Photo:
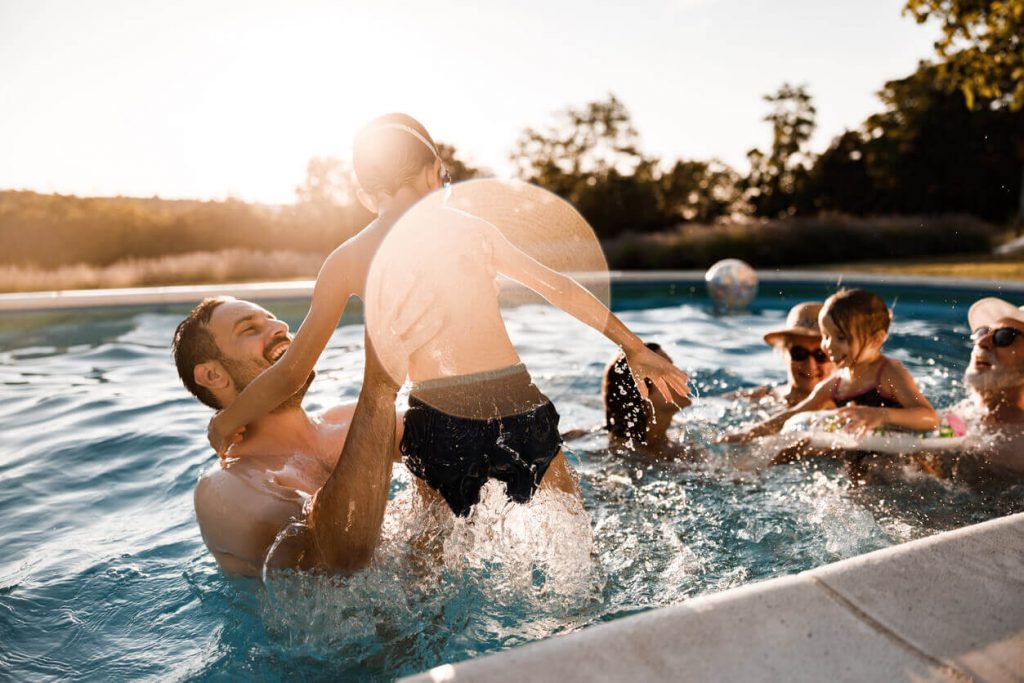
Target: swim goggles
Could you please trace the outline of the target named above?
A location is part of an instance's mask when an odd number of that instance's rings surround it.
[[[819,349],[812,351],[800,346],[792,346],[787,350],[792,361],[797,362],[804,362],[813,355],[816,362],[820,364],[828,362],[828,356],[823,350]]]
[[[1016,339],[1024,333],[1012,327],[1004,327],[993,330],[986,326],[977,328],[969,337],[974,344],[978,344],[982,338],[986,336],[991,332],[993,345],[997,347],[1004,348],[1013,344]]]

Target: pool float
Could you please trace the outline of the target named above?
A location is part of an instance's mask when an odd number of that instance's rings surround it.
[[[884,428],[875,429],[870,434],[860,435],[843,429],[844,420],[835,410],[800,413],[789,419],[782,429],[783,441],[792,445],[800,443],[815,449],[828,450],[851,450],[898,454],[909,454],[961,448],[965,445],[967,430],[965,423],[953,413],[942,416],[939,429],[923,433]]]

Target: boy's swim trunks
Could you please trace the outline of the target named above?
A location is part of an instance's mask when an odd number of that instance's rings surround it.
[[[560,450],[559,415],[551,402],[538,390],[522,364],[499,370],[427,381],[413,385],[405,418],[401,450],[411,472],[441,494],[456,515],[465,517],[480,498],[480,491],[490,477],[504,482],[508,497],[515,502],[526,502],[532,497],[551,462]]]

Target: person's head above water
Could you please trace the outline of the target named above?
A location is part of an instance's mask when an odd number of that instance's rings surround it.
[[[656,390],[649,393],[650,402],[642,399],[624,356],[621,352],[606,366],[603,377],[602,390],[606,421],[605,426],[611,436],[624,440],[633,440],[637,445],[648,444],[651,439],[652,428],[656,425],[660,428],[658,433],[664,433],[674,414],[679,411],[680,406],[666,401]],[[646,343],[647,347],[671,362],[670,358],[657,343]]]
[[[358,196],[367,209],[375,213],[379,212],[382,204],[404,192],[414,197],[423,196],[447,182],[447,173],[435,142],[423,125],[412,117],[401,113],[393,113],[378,117],[370,122],[357,133],[353,146],[353,165],[360,188]]]
[[[821,381],[833,372],[833,364],[821,347],[822,337],[818,320],[819,314],[823,306],[816,302],[803,302],[792,307],[787,315],[785,327],[768,333],[763,337],[766,343],[785,352],[788,359],[789,388],[801,396],[806,396]]]
[[[1001,299],[990,297],[976,301],[967,313],[973,344],[971,359],[964,377],[965,384],[983,400],[1006,400],[1017,401],[1024,392],[1024,311]]]
[[[180,378],[185,387],[204,404],[218,410],[230,404],[249,382],[283,355],[291,341],[288,325],[254,303],[227,297],[204,298],[177,327],[172,342],[172,351]],[[283,408],[299,405],[314,376],[312,372],[304,387],[279,407]]]
[[[844,289],[830,296],[825,302],[819,314],[819,323],[822,334],[822,347],[837,366],[847,368],[862,362],[871,362],[877,358],[887,337],[892,317],[883,300],[874,293],[861,289]]]

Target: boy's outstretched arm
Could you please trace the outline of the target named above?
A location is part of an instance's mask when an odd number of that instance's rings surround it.
[[[688,396],[687,375],[644,345],[643,341],[623,324],[608,308],[575,280],[545,266],[515,246],[494,225],[478,219],[471,220],[477,220],[491,249],[497,271],[536,292],[552,304],[600,332],[622,348],[642,397],[647,399],[648,389],[644,380],[649,379],[667,401],[674,401],[673,395]]]
[[[218,453],[224,454],[230,445],[238,439],[238,433],[248,424],[272,411],[304,385],[339,321],[348,300],[353,293],[352,268],[348,267],[347,255],[337,249],[325,262],[318,275],[312,296],[310,310],[284,355],[252,381],[229,407],[216,414],[209,423],[208,439]]]

